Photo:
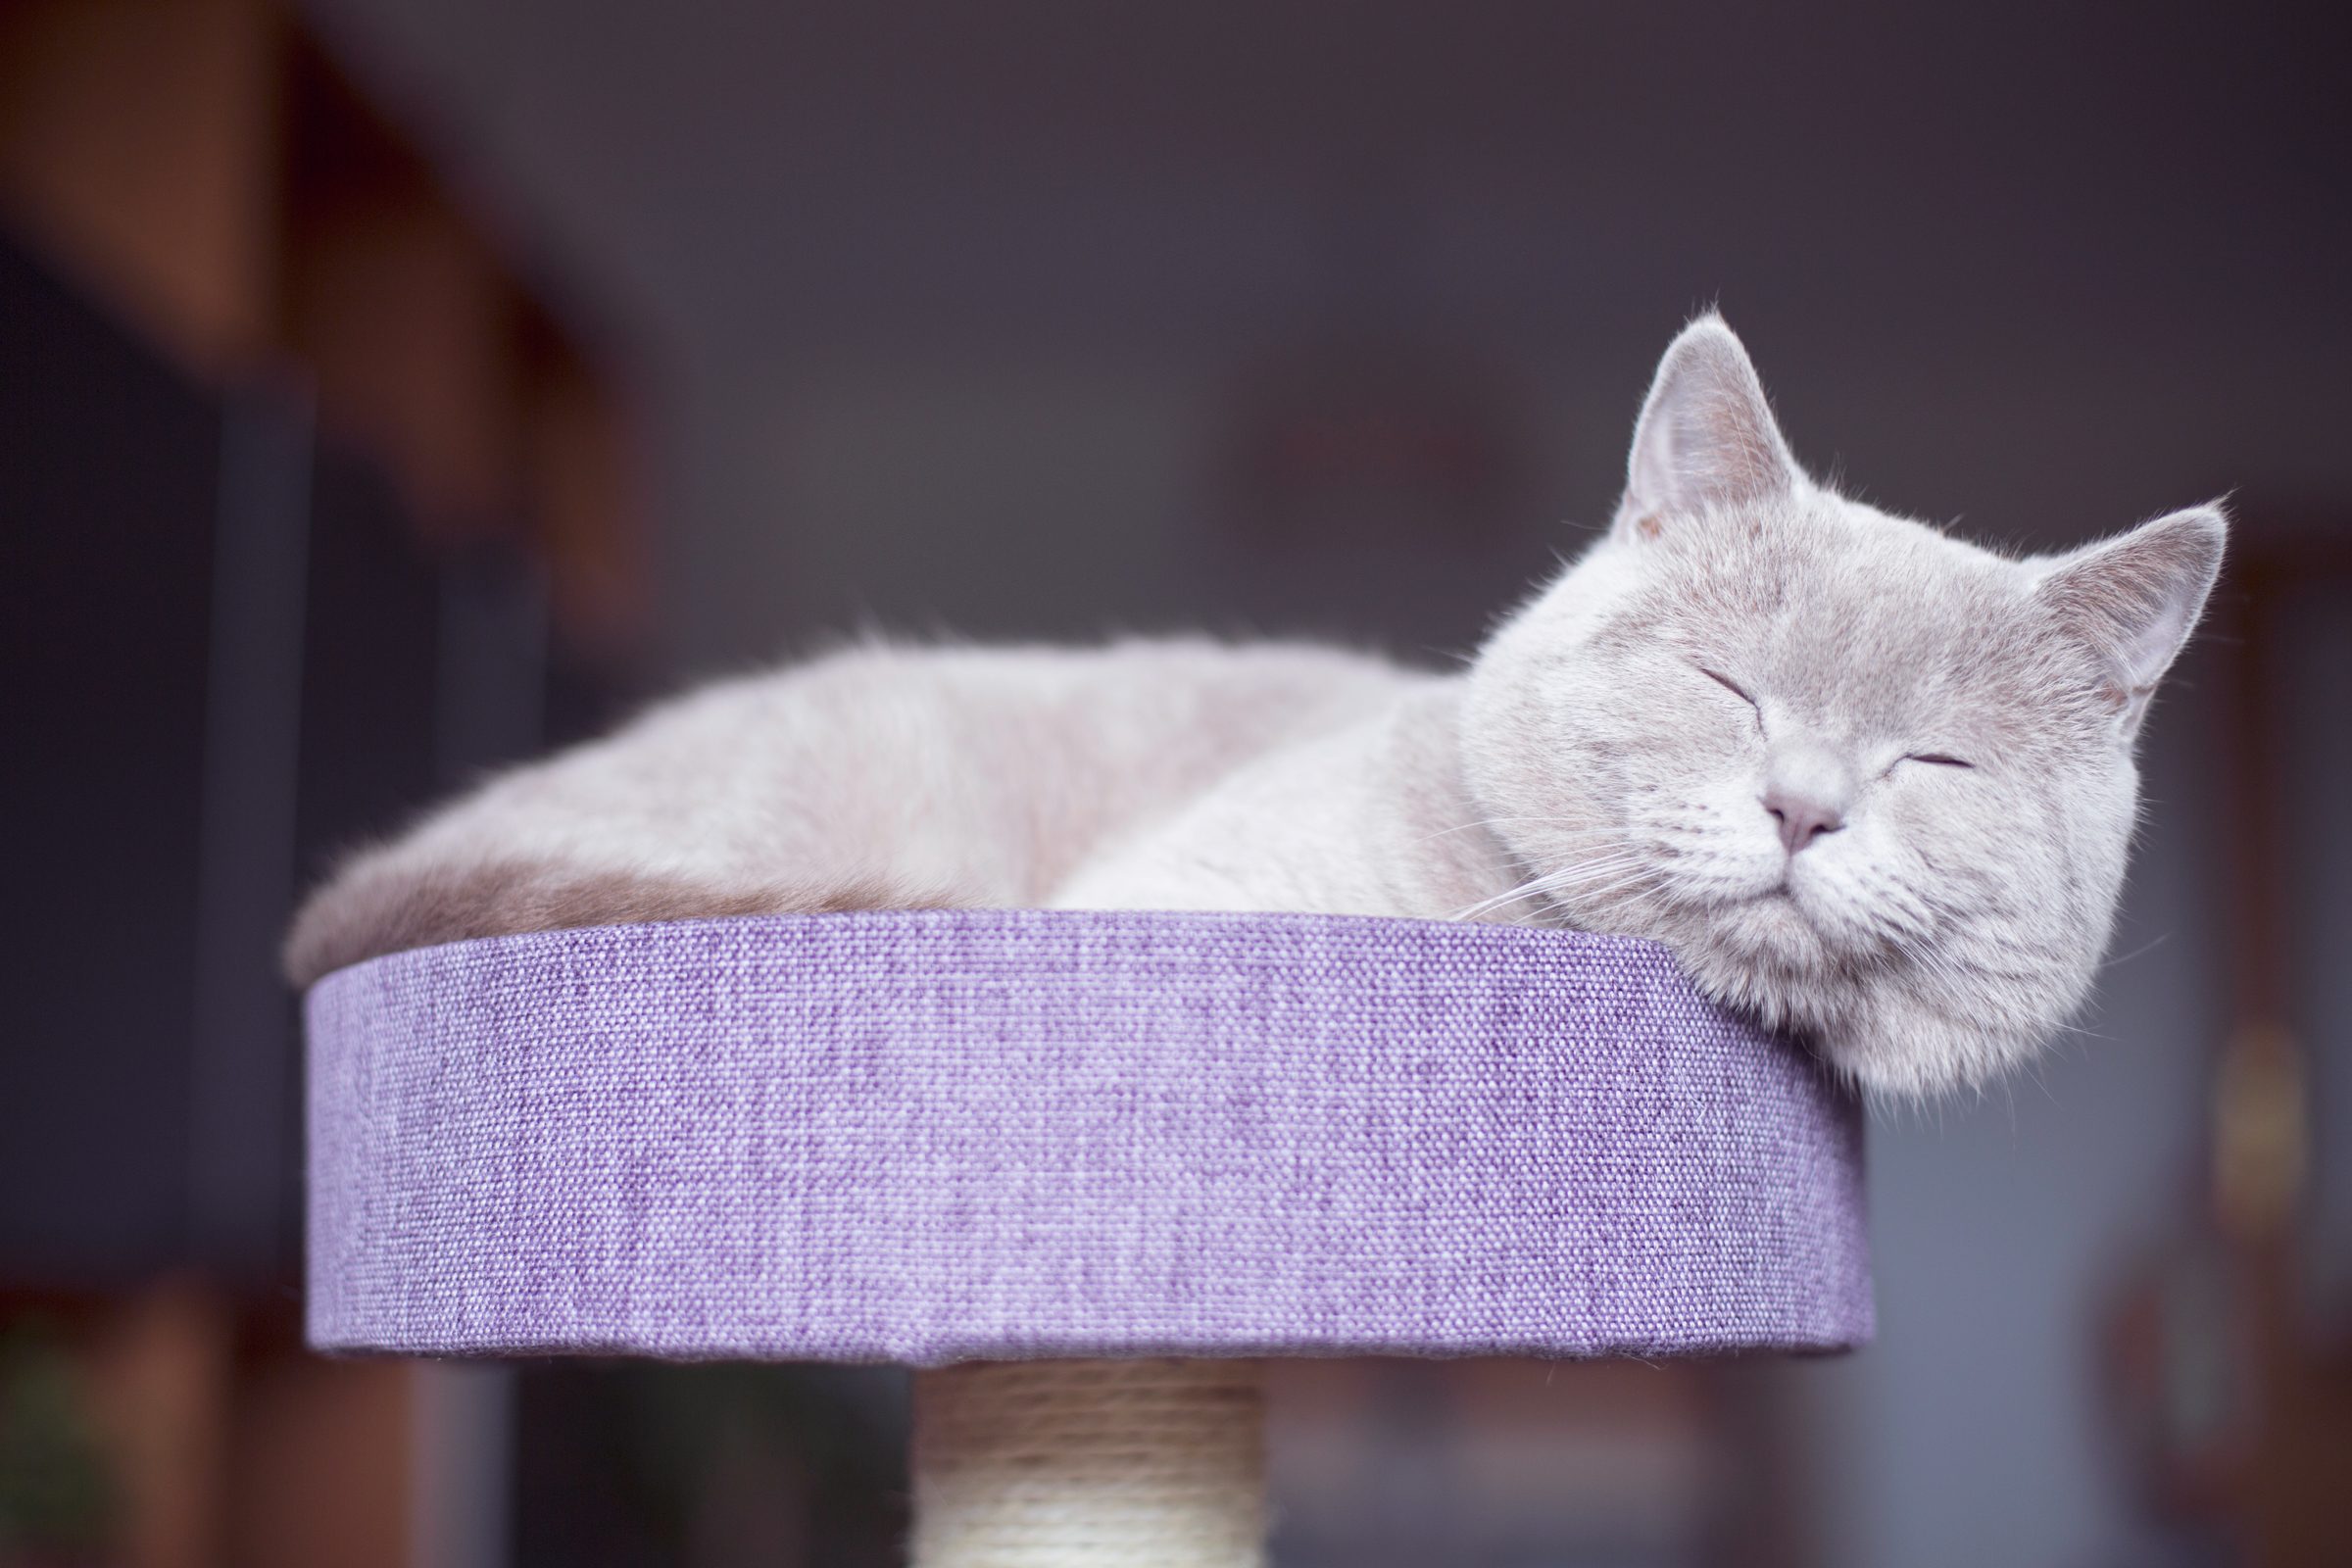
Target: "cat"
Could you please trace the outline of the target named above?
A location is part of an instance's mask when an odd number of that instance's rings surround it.
[[[294,982],[391,950],[463,938],[582,924],[897,905],[1288,910],[1560,924],[1660,941],[1712,999],[1804,1040],[1835,1068],[1876,1093],[1919,1097],[1983,1083],[2032,1056],[2082,1003],[2108,939],[2137,808],[2133,746],[2154,689],[2194,626],[2220,566],[2228,524],[2220,505],[2190,508],[2069,554],[2013,559],[1840,496],[1798,467],[1738,336],[1713,313],[1689,324],[1663,356],[1637,422],[1624,492],[1608,530],[1500,623],[1462,671],[1443,674],[1315,646],[1135,641],[1088,651],[864,648],[673,700],[608,738],[508,774],[339,870],[296,919],[285,956]]]

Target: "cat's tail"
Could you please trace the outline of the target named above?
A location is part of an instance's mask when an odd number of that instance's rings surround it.
[[[650,872],[589,869],[521,858],[454,864],[415,863],[380,855],[361,857],[315,894],[299,912],[281,952],[284,974],[296,987],[306,987],[326,973],[384,954],[462,940],[589,926],[778,913],[827,912],[864,908],[953,907],[971,901],[876,876],[821,884],[757,883],[723,887]]]

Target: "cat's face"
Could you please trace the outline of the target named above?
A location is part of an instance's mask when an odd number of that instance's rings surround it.
[[[1638,432],[1628,493],[1610,534],[1498,632],[1474,668],[1464,740],[1473,786],[1495,830],[1554,906],[1576,924],[1664,941],[1710,995],[1810,1038],[1831,1060],[1873,1088],[1918,1094],[1985,1079],[2038,1048],[2081,1003],[2104,947],[2121,882],[2137,792],[2131,745],[2149,693],[2192,624],[2219,564],[2224,522],[2213,509],[2180,514],[2070,558],[2014,562],[1841,498],[1808,481],[1789,458],[1736,338],[1707,318],[1669,350]]]

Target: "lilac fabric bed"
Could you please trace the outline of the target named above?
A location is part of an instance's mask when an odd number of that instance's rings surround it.
[[[310,1338],[321,1349],[467,1354],[579,1352],[938,1363],[972,1357],[1130,1354],[1666,1354],[1854,1346],[1872,1331],[1856,1108],[1802,1054],[1722,1014],[1692,993],[1661,949],[1623,940],[1523,928],[1292,915],[892,911],[605,928],[487,940],[387,956],[327,976],[309,995]]]

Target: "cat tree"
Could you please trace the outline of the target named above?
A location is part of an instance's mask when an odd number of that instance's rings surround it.
[[[309,995],[310,1340],[323,1351],[472,1356],[577,1353],[906,1363],[916,1368],[914,1561],[923,1568],[1133,1564],[1231,1568],[1262,1561],[1259,1357],[1673,1354],[1850,1348],[1871,1333],[1855,1104],[1800,1054],[1706,1004],[1654,946],[1557,930],[1339,917],[1002,911],[873,912],[629,926],[509,937],[390,956],[326,976]]]

